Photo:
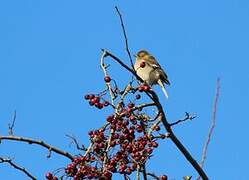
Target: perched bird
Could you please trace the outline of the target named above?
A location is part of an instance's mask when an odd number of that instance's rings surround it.
[[[145,50],[141,50],[137,53],[136,57],[136,61],[134,65],[134,68],[138,76],[146,82],[147,84],[152,85],[156,84],[160,85],[166,97],[167,98],[168,98],[168,94],[165,88],[164,83],[168,85],[170,85],[170,83],[166,74],[154,57],[151,55]]]

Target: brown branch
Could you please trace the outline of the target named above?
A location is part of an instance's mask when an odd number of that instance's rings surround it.
[[[13,163],[11,159],[7,158],[8,159],[0,157],[0,163],[7,163],[16,169],[20,170],[21,171],[29,177],[30,179],[34,180],[38,179],[36,178],[24,168],[17,165],[18,164]]]
[[[133,62],[130,51],[129,52],[128,39],[126,33],[125,27],[123,22],[122,15],[119,10],[117,6],[115,6],[115,8],[119,16],[122,29],[125,40],[125,44],[127,53],[128,54],[131,66],[135,72],[134,68],[133,63]]]
[[[144,103],[134,107],[133,106],[133,110],[138,110],[142,109],[146,107],[154,106],[157,105],[153,102],[149,103]]]
[[[142,171],[144,180],[148,180],[147,179],[146,167],[145,162],[142,166]]]
[[[8,133],[11,137],[12,136],[14,135],[13,130],[15,125],[16,117],[16,109],[14,112],[12,123],[9,123],[8,126]]]
[[[215,127],[216,121],[217,106],[219,98],[220,92],[220,78],[218,78],[217,81],[216,88],[216,92],[213,106],[212,119],[211,126],[209,130],[206,142],[204,145],[203,149],[202,156],[200,164],[201,168],[202,166],[203,168],[204,164],[206,157],[209,144],[211,140],[212,135]],[[198,177],[198,180],[201,178],[199,177]]]
[[[108,76],[106,69],[107,67],[104,62],[104,59],[107,54],[107,52],[105,51],[103,51],[103,55],[102,53],[100,61],[101,67],[102,69],[105,76],[105,77]],[[113,107],[114,105],[114,99],[116,98],[113,92],[110,82],[106,82],[106,85],[109,91],[111,98],[111,103]]]
[[[83,145],[81,146],[80,146],[77,140],[74,136],[71,135],[67,135],[65,136],[69,138],[73,141],[70,143],[74,143],[77,149],[83,151],[87,151],[87,147],[86,149]]]
[[[140,180],[140,173],[141,169],[140,171],[140,165],[138,163],[137,167],[136,180]]]
[[[70,153],[63,151],[50,145],[43,142],[44,141],[35,140],[28,138],[21,137],[17,136],[0,136],[0,143],[3,140],[18,141],[22,142],[26,142],[30,144],[36,144],[45,148],[49,150],[49,152],[54,152],[61,155],[66,157],[70,159],[71,160],[75,159],[74,158]]]
[[[147,173],[147,176],[150,176],[157,180],[160,180],[160,178],[154,174],[152,173]]]
[[[162,119],[161,120],[165,128],[169,134],[169,137],[177,147],[182,153],[184,156],[195,169],[202,178],[204,180],[208,180],[208,178],[204,171],[203,170],[197,162],[183,145],[178,139],[171,128],[170,124],[167,119],[165,113],[157,95],[153,90],[149,90],[151,91],[146,93],[155,103],[159,112],[161,113],[162,117]],[[143,82],[143,80],[137,75],[135,71],[134,71],[125,64],[118,58],[109,52],[105,50],[101,50],[104,51],[106,53],[106,57],[109,56],[123,67],[130,72],[141,82]]]
[[[194,116],[189,114],[188,112],[185,112],[185,117],[182,119],[178,120],[175,122],[170,124],[170,126],[173,126],[188,120],[192,120],[197,117],[194,115]]]

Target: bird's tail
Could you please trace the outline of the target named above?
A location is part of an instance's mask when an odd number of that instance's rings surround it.
[[[166,97],[167,98],[168,98],[168,94],[165,87],[163,82],[162,82],[159,78],[158,83],[161,87],[163,92]]]

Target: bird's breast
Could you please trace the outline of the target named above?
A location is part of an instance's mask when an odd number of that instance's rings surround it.
[[[135,63],[134,67],[138,76],[142,79],[147,83],[149,84],[153,84],[153,82],[151,81],[153,81],[150,76],[151,73],[154,69],[150,66],[146,65],[146,66],[142,68],[141,66],[140,68],[140,64],[136,63]]]

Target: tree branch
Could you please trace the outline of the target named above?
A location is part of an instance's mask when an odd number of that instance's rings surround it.
[[[68,135],[68,134],[65,136],[69,138],[73,141],[70,143],[74,143],[77,149],[83,151],[87,151],[87,147],[86,149],[83,145],[81,146],[80,146],[77,140],[73,135]]]
[[[212,119],[211,126],[209,130],[206,142],[204,145],[203,149],[202,156],[200,164],[201,168],[202,166],[203,168],[204,164],[206,157],[207,152],[209,144],[211,140],[212,135],[215,127],[216,121],[217,106],[219,98],[220,92],[220,78],[217,79],[216,88],[216,92],[213,106]],[[198,177],[198,180],[201,178],[199,177]]]
[[[157,180],[160,180],[160,178],[154,174],[152,173],[147,173],[147,176],[150,176]]]
[[[17,136],[0,136],[0,143],[3,140],[18,141],[22,142],[26,142],[30,144],[36,144],[45,148],[49,150],[49,152],[54,152],[61,155],[66,157],[70,159],[71,160],[75,159],[74,158],[72,155],[67,152],[61,150],[50,145],[45,143],[42,141],[35,140],[28,138],[21,137]]]
[[[142,166],[142,171],[144,180],[148,180],[147,179],[146,167],[145,162]]]
[[[185,117],[182,119],[178,120],[175,122],[170,124],[170,126],[173,126],[188,120],[192,120],[197,117],[195,115],[193,116],[191,115],[187,112],[185,112]]]
[[[38,179],[36,178],[24,168],[17,165],[18,164],[13,163],[11,159],[7,158],[4,158],[0,157],[0,163],[7,163],[16,169],[20,170],[21,171],[29,177],[30,179],[34,180]]]
[[[125,39],[125,43],[126,49],[130,62],[130,64],[134,71],[136,71],[134,69],[133,62],[130,51],[129,52],[128,39],[126,33],[125,27],[123,21],[122,16],[117,6],[115,6],[115,8],[119,16],[121,25],[123,32],[124,37]]]
[[[12,123],[9,123],[8,126],[8,133],[11,137],[12,136],[14,135],[13,130],[15,125],[16,117],[16,109],[14,112]]]

